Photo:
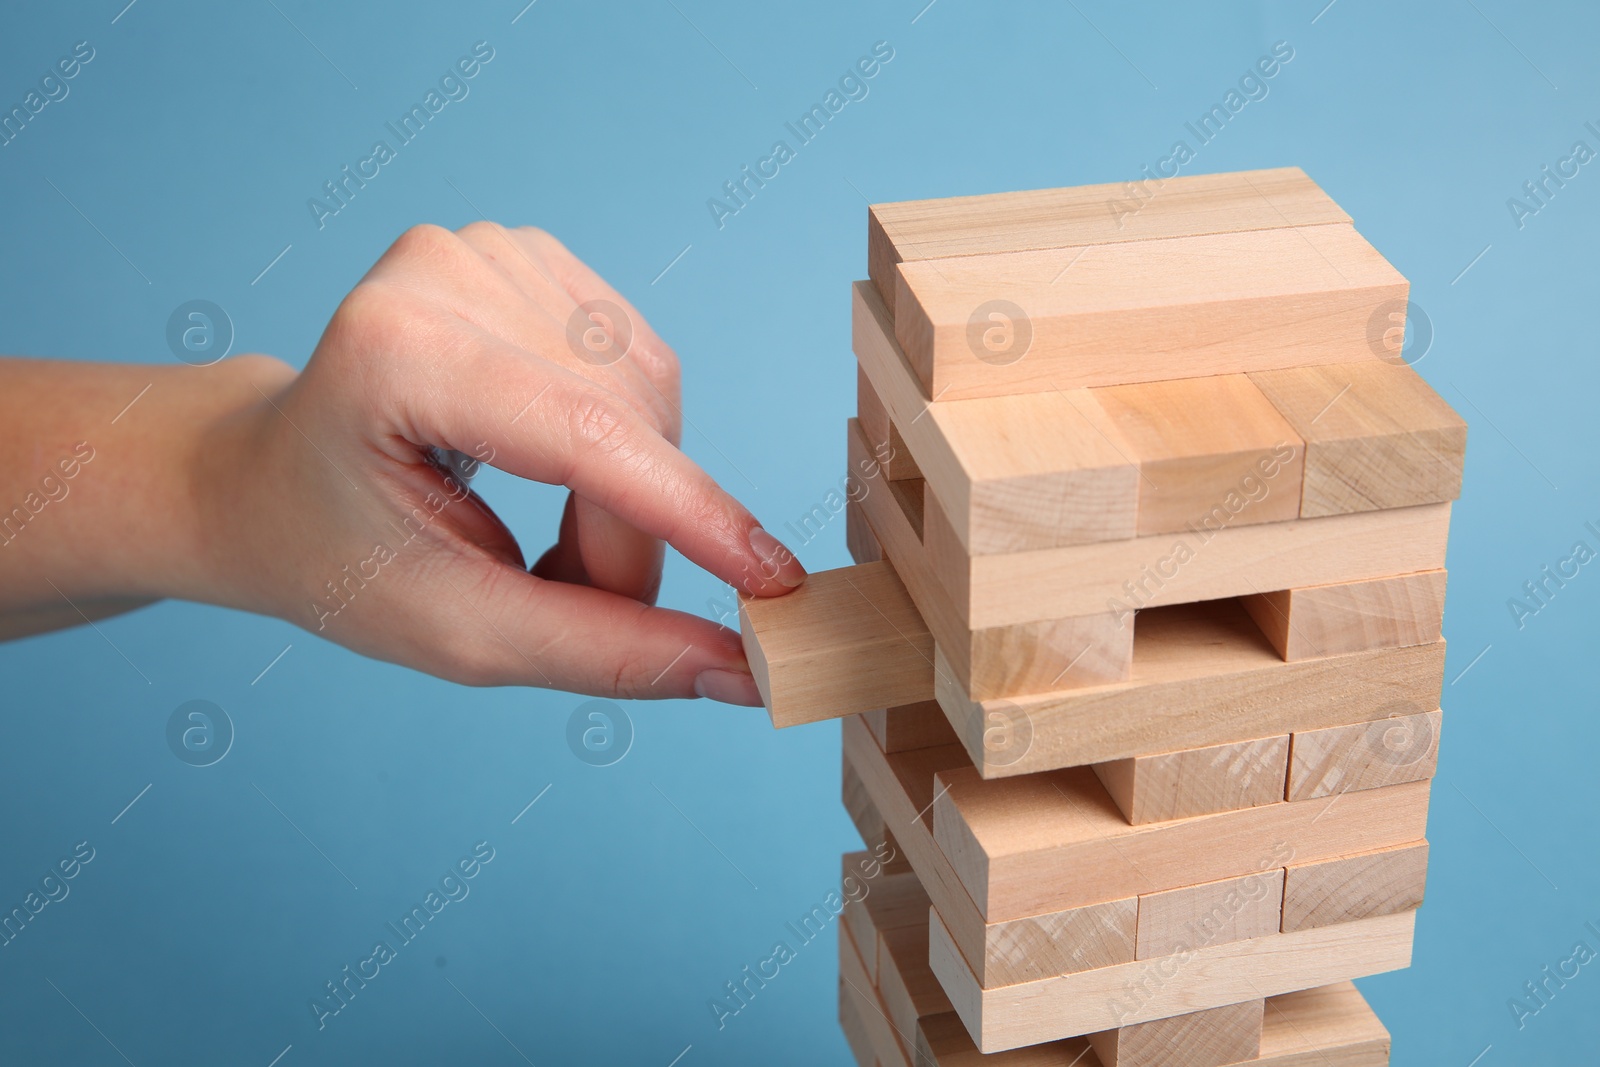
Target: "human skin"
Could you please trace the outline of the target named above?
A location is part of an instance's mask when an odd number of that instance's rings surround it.
[[[424,225],[404,233],[339,306],[302,373],[266,355],[238,355],[205,367],[0,360],[0,638],[83,623],[171,596],[278,616],[362,653],[470,685],[530,685],[626,698],[701,696],[746,705],[761,704],[736,632],[691,614],[655,607],[665,543],[740,591],[759,596],[785,595],[805,579],[800,562],[681,451],[678,358],[622,296],[544,231],[482,222],[455,232]],[[435,449],[451,449],[513,475],[570,489],[556,543],[530,566],[508,529]]]

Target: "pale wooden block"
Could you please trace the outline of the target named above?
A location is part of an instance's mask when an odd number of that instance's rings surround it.
[[[1427,712],[1397,713],[1378,720],[1316,730],[1295,731],[1292,738],[1287,795],[1290,800],[1308,799],[1432,778],[1436,770],[1442,711],[1437,709]]]
[[[880,967],[879,992],[891,1022],[900,1034],[915,1035],[919,1018],[953,1011],[952,1006],[928,964],[929,926],[926,908],[919,923],[878,932],[879,955],[886,962]],[[914,1038],[907,1044],[914,1046]]]
[[[941,510],[929,489],[924,514],[912,515],[902,499],[905,487],[924,483],[890,482],[890,493],[874,492],[863,498],[872,530],[942,648],[947,650],[949,673],[963,692],[998,696],[1117,680],[1126,676],[1132,659],[1133,628],[1125,620],[1098,608],[1093,614],[973,631],[959,619],[946,594],[930,574],[920,543],[919,521],[931,529],[941,521]],[[848,452],[853,467],[865,459],[866,443],[854,421],[848,428]]]
[[[1245,1061],[1255,1067],[1389,1067],[1390,1036],[1352,983],[1342,982],[1267,998],[1261,1030],[1259,1058]],[[947,1014],[920,1019],[916,1054],[918,1067],[1096,1067],[1102,1063],[1081,1037],[986,1055],[979,1051],[957,1015]]]
[[[953,1012],[920,1019],[918,1038],[915,1054],[917,1067],[1100,1067],[1100,1061],[1083,1037],[1078,1037],[988,1054],[980,1052],[959,1017]]]
[[[1390,1035],[1353,984],[1342,982],[1267,998],[1258,1067],[1389,1067]]]
[[[1287,868],[1281,929],[1287,932],[1411,910],[1421,905],[1425,893],[1428,853],[1426,840],[1409,845],[1309,864],[1292,864]]]
[[[878,1067],[879,1062],[868,1031],[861,1017],[860,998],[840,979],[839,984],[839,1022],[849,1047],[858,1067]]]
[[[893,753],[956,743],[958,739],[939,705],[933,699],[912,704],[872,711],[865,714],[864,719],[883,752]]]
[[[853,346],[861,367],[914,456],[919,469],[947,509],[961,544],[974,553],[1003,552],[1131,537],[1135,529],[1139,477],[1125,440],[1086,389],[929,405],[893,335],[893,324],[871,283],[857,282],[853,292]]]
[[[1405,306],[1409,283],[1347,223],[1208,235],[900,263],[894,302],[894,333],[929,398],[960,399],[1377,360],[1389,351],[1369,340],[1370,325],[1385,305]]]
[[[1280,736],[1098,763],[1092,768],[1130,824],[1137,825],[1282,802],[1285,796],[1290,737]]]
[[[1247,875],[1148,894],[1140,896],[1135,958],[1151,959],[1279,932],[1284,898],[1284,870],[1276,867]]]
[[[1091,393],[1132,446],[1140,469],[1137,533],[1141,536],[1194,529],[1219,531],[1232,526],[1289,520],[1299,515],[1304,447],[1300,437],[1244,374],[1229,374],[1093,389]]]
[[[873,452],[881,464],[885,477],[891,480],[922,477],[908,446],[904,442],[867,375],[865,370],[857,365],[857,418]]]
[[[927,923],[879,934],[880,975],[878,992],[896,1032],[916,1035],[913,1058],[920,1067],[963,1064],[979,1067],[977,1049],[961,1025],[929,964],[929,931]],[[992,1060],[985,1058],[981,1067],[1094,1067],[1095,1060],[1082,1039],[1073,1039],[1052,1045],[1015,1050]]]
[[[1175,970],[1158,961],[1141,961],[988,990],[979,985],[936,913],[930,932],[930,965],[980,1050],[992,1052],[1089,1033],[1328,984],[1407,967],[1411,959],[1415,911],[1267,936],[1199,949]]]
[[[1274,589],[1298,588],[1438,569],[1444,566],[1449,527],[1450,504],[1431,504],[1382,511],[1230,527],[1217,532],[1189,532],[993,555],[968,555],[935,517],[927,521],[924,551],[931,569],[963,625],[977,629],[1114,610],[1121,615],[1149,607],[1237,597]],[[885,494],[868,494],[863,503],[870,522],[880,532],[888,502]]]
[[[1315,800],[1288,802],[1161,823],[1130,826],[1087,766],[1014,778],[983,780],[970,765],[937,769],[932,829],[936,842],[980,913],[991,923],[1254,873],[1294,862],[1307,862],[1413,842],[1424,837],[1430,782],[1418,781]]]
[[[1258,1060],[1261,1050],[1265,1002],[1258,999],[1128,1026],[1089,1035],[1089,1040],[1104,1067],[1216,1067]]]
[[[1349,216],[1298,168],[1289,168],[1191,176],[879,204],[869,208],[868,237],[869,275],[886,301],[892,304],[897,264],[929,259],[1287,227],[1350,222]]]
[[[910,923],[926,927],[926,912],[930,903],[917,878],[909,869],[893,872],[878,862],[871,851],[845,853],[842,859],[841,883],[849,890],[842,915],[845,923],[850,927],[860,949],[867,973],[875,984],[878,979],[877,930],[896,928]],[[869,871],[877,871],[873,877],[866,877]],[[864,893],[854,887],[864,887]]]
[[[1252,380],[1306,441],[1305,484],[1300,514],[1311,517],[1409,506],[1454,500],[1460,492],[1467,429],[1464,421],[1411,367],[1380,361],[1282,370],[1251,374]]]
[[[1040,912],[1011,921],[987,924],[930,831],[935,773],[967,762],[960,746],[914,750],[886,757],[858,717],[844,720],[841,730],[845,754],[902,846],[931,901],[977,975],[987,985],[999,985],[1108,966],[1134,959],[1137,906],[1136,895],[1052,912]]]
[[[1299,588],[1242,597],[1241,603],[1267,639],[1285,660],[1296,660],[1365,650],[1431,643],[1441,636],[1447,572],[1438,569],[1391,577]]]
[[[869,563],[882,561],[885,557],[881,546],[871,528],[860,504],[853,500],[846,503],[846,548],[855,563]]]
[[[879,562],[814,573],[797,589],[782,597],[761,598],[740,594],[740,626],[743,645],[756,682],[775,726],[781,727],[927,699],[932,675],[932,640],[917,610],[890,564]]]
[[[886,839],[887,827],[855,769],[846,757],[842,760],[841,779],[841,801],[868,850],[874,849]]]
[[[1422,712],[1437,707],[1444,667],[1444,643],[1354,653],[1286,663],[1276,654],[1236,602],[1145,610],[1138,618],[1131,676],[1127,682],[976,702],[957,686],[940,647],[935,656],[935,694],[976,765],[986,777],[1003,777],[1104,762],[1179,748],[1196,748],[1338,726],[1389,713]],[[996,723],[1006,723],[1020,740],[1004,747],[993,744]]]
[[[891,1064],[895,1067],[913,1067],[906,1047],[914,1046],[915,1034],[903,1035],[896,1032],[877,991],[865,969],[863,956],[848,927],[841,924],[839,928],[839,955],[842,992],[847,1000],[852,1000],[857,1012],[857,1024],[881,1064]]]

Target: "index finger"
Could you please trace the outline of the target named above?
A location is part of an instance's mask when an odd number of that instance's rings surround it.
[[[398,424],[427,438],[422,442],[482,455],[482,442],[493,448],[490,464],[521,477],[565,486],[630,525],[672,545],[687,558],[729,584],[757,596],[780,595],[803,583],[806,571],[791,552],[703,470],[666,439],[624,399],[556,365],[528,359],[528,354],[481,330],[457,358],[433,370],[425,387],[407,394],[420,409],[402,412]]]

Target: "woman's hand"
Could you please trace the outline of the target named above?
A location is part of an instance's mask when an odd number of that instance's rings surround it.
[[[339,306],[303,374],[263,357],[234,357],[212,368],[175,368],[165,401],[152,389],[143,416],[188,420],[195,439],[172,446],[188,485],[171,494],[185,535],[171,538],[187,559],[152,562],[140,582],[101,581],[78,593],[98,603],[173,594],[280,616],[360,652],[472,685],[535,685],[630,698],[703,696],[752,706],[761,703],[735,632],[692,615],[655,607],[665,541],[719,578],[754,595],[781,595],[804,581],[800,563],[677,447],[680,428],[678,359],[627,301],[546,232],[475,223],[456,233],[427,225],[405,232]],[[463,480],[477,462],[571,490],[556,543],[531,565],[504,525]],[[186,416],[181,396],[198,388],[210,405]]]

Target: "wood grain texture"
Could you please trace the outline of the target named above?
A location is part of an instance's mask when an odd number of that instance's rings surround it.
[[[840,923],[838,936],[841,986],[844,999],[851,1002],[856,1010],[856,1017],[852,1022],[865,1037],[879,1063],[901,1067],[912,1067],[906,1044],[915,1040],[914,1035],[903,1036],[896,1032],[876,988],[866,971],[861,950],[854,940],[848,927]]]
[[[1391,577],[1322,585],[1241,597],[1241,603],[1279,654],[1290,661],[1371,649],[1409,646],[1434,642],[1441,636],[1447,572],[1438,569]]]
[[[1309,799],[1431,778],[1436,771],[1443,712],[1438,709],[1427,712],[1396,713],[1377,720],[1318,730],[1298,731],[1292,735],[1287,795],[1290,800]]]
[[[1259,1065],[1277,1067],[1389,1067],[1390,1035],[1353,984],[1342,982],[1267,998]]]
[[[863,717],[881,749],[887,753],[893,753],[957,743],[958,739],[936,701],[928,700],[917,703],[867,712]]]
[[[1142,536],[1196,529],[1212,529],[1292,519],[1299,515],[1304,447],[1300,437],[1244,374],[1227,374],[1094,389],[1090,392],[1133,448],[1140,470],[1137,534]]]
[[[1287,663],[1280,659],[1237,603],[1221,602],[1156,609],[1141,613],[1136,627],[1131,678],[1127,682],[975,702],[955,685],[951,671],[936,653],[935,694],[975,763],[987,777],[1007,777],[1185,748],[1197,748],[1342,725],[1391,713],[1422,712],[1436,708],[1442,683],[1445,642]],[[995,724],[1010,724],[1019,740],[996,747]]]
[[[1259,1057],[1245,1062],[1256,1067],[1389,1067],[1390,1036],[1352,983],[1343,982],[1268,998],[1261,1028]],[[979,1052],[958,1016],[952,1013],[919,1019],[916,1052],[918,1067],[1097,1067],[1101,1062],[1082,1037],[986,1055]]]
[[[923,1017],[951,1012],[953,1008],[928,963],[929,930],[927,908],[916,924],[878,932],[880,956],[886,963],[880,968],[879,991],[891,1022],[901,1035],[915,1035],[918,1021]]]
[[[894,1030],[899,1034],[916,1036],[904,1044],[914,1049],[913,1058],[919,1067],[967,1063],[977,1067],[978,1053],[929,966],[928,924],[879,933],[880,976],[879,993]],[[986,1059],[980,1067],[1093,1067],[1094,1059],[1082,1039],[1072,1039],[1051,1045],[1019,1049],[991,1061]]]
[[[1152,606],[1226,598],[1269,591],[1385,577],[1444,567],[1451,505],[1431,504],[1382,511],[1224,528],[1218,532],[1194,531],[996,555],[968,555],[935,517],[928,520],[924,547],[930,564],[962,622],[975,629],[1114,610],[1130,611]],[[870,494],[863,502],[874,528],[881,526],[880,508]]]
[[[980,987],[935,913],[930,933],[930,965],[980,1050],[992,1052],[1098,1031],[1322,985],[1406,967],[1410,964],[1415,915],[1414,911],[1290,933],[1282,933],[1196,950],[1175,973],[1159,961],[1142,961],[994,989]]]
[[[1284,877],[1282,868],[1273,868],[1238,877],[1141,895],[1136,940],[1136,959],[1152,959],[1279,932],[1284,894]]]
[[[967,762],[959,746],[916,750],[887,757],[876,745],[865,725],[856,717],[841,724],[845,754],[906,853],[931,900],[979,979],[989,985],[1003,985],[1131,961],[1134,957],[1137,902],[1134,894],[1084,907],[1037,913],[1007,922],[987,923],[935,841],[929,827],[936,771]]]
[[[913,518],[894,493],[870,492],[861,499],[872,533],[898,571],[927,625],[948,657],[948,672],[962,692],[1001,695],[1109,681],[1125,677],[1131,663],[1133,630],[1101,607],[1082,617],[1062,617],[1020,625],[971,630],[962,622],[928,567]],[[856,464],[865,457],[866,441],[853,420],[847,429],[849,462]],[[936,500],[926,508],[925,516],[930,525],[938,521]]]
[[[1138,502],[1137,471],[1119,434],[1087,390],[1067,390],[953,403],[929,404],[895,339],[889,314],[870,283],[857,282],[852,293],[853,346],[861,367],[913,455],[918,468],[946,508],[960,543],[974,553],[1005,552],[1132,537]]]
[[[885,301],[892,303],[897,264],[928,259],[1333,223],[1347,223],[1351,220],[1301,169],[1292,167],[1276,169],[878,204],[870,206],[868,224],[868,273]]]
[[[1410,367],[1379,361],[1256,373],[1250,377],[1306,442],[1305,478],[1301,514],[1310,517],[1401,507],[1453,500],[1459,495],[1467,433],[1465,421]]]
[[[842,802],[868,851],[881,860],[883,872],[895,874],[911,870],[910,864],[896,838],[888,829],[886,823],[848,758],[842,758],[841,789]]]
[[[838,1015],[841,1028],[852,1055],[859,1067],[880,1067],[872,1039],[861,1017],[860,997],[848,988],[841,977],[839,983],[839,1006]]]
[[[926,913],[930,903],[915,874],[908,869],[893,873],[877,863],[872,851],[845,853],[842,859],[841,883],[846,902],[842,914],[844,923],[851,928],[868,974],[875,984],[878,980],[877,931],[911,924],[926,928]],[[868,871],[876,871],[875,877],[865,877]]]
[[[1290,737],[1278,736],[1093,764],[1094,772],[1131,825],[1184,818],[1275,803],[1285,798]]]
[[[1013,778],[984,781],[970,765],[939,768],[932,806],[934,839],[978,910],[991,923],[1270,870],[1293,862],[1307,862],[1416,841],[1424,835],[1430,782],[1420,781],[1308,801],[1289,802],[1143,826],[1129,826],[1088,767]]]
[[[775,726],[782,727],[927,699],[932,673],[932,638],[891,565],[879,562],[814,573],[796,591],[780,597],[762,598],[740,594],[739,612],[742,641],[757,684]]]
[[[853,500],[846,503],[846,548],[855,563],[869,563],[882,561],[885,557],[881,545],[872,531],[864,511],[859,503]]]
[[[1408,282],[1349,224],[1330,225],[1219,234],[908,262],[899,265],[894,302],[895,335],[928,398],[960,399],[1374,360],[1389,352],[1367,334],[1385,305],[1405,306]]]
[[[1104,1067],[1215,1067],[1257,1060],[1260,1054],[1265,1005],[1264,999],[1258,999],[1123,1027],[1090,1035],[1088,1039]]]
[[[1286,871],[1282,925],[1283,931],[1294,931],[1412,910],[1420,906],[1424,899],[1429,848],[1425,840],[1414,844],[1308,864],[1291,864]]]
[[[857,418],[874,454],[879,456],[885,477],[891,480],[922,477],[913,457],[872,385],[864,369],[857,365]]]

